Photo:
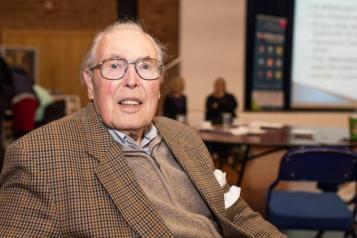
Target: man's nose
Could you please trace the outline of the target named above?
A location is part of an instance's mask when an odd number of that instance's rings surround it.
[[[137,73],[134,65],[129,65],[125,75],[123,79],[126,86],[133,88],[137,86],[138,84],[138,80],[140,80],[140,76]]]

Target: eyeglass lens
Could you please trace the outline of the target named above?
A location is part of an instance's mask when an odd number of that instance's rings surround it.
[[[149,80],[153,80],[159,78],[161,74],[161,64],[157,60],[149,58],[150,59],[141,59],[133,62],[129,62],[124,59],[111,59],[103,62],[101,68],[101,72],[103,77],[107,79],[114,80],[122,78],[125,74],[130,64],[134,64],[137,74],[143,79]]]

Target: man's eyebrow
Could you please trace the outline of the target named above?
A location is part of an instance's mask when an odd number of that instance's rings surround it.
[[[112,55],[108,55],[110,56],[103,59],[102,60],[102,61],[108,59],[122,59],[130,61],[131,60],[133,61],[140,60],[150,59],[153,58],[148,55],[141,57],[135,59],[128,59],[119,54],[110,54]]]
[[[108,59],[119,58],[123,58],[123,59],[125,58],[118,54],[111,54],[108,58]]]
[[[151,57],[147,55],[147,56],[142,57],[139,59],[150,59],[154,57]]]

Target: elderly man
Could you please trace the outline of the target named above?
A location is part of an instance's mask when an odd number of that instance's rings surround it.
[[[232,205],[225,209],[224,192],[213,174],[213,167],[209,153],[198,136],[188,128],[170,119],[154,117],[159,98],[163,56],[161,46],[136,23],[116,23],[97,35],[82,65],[82,77],[88,88],[88,95],[92,102],[78,113],[42,127],[26,135],[8,147],[3,171],[1,175],[0,206],[0,237],[183,237],[284,237],[275,228],[251,210],[241,197]]]

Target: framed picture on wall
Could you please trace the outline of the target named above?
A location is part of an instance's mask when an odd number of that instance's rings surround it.
[[[1,55],[10,67],[20,67],[26,71],[33,80],[35,83],[37,80],[37,67],[38,63],[37,59],[37,49],[34,47],[15,46],[11,45],[0,45],[0,53]]]

